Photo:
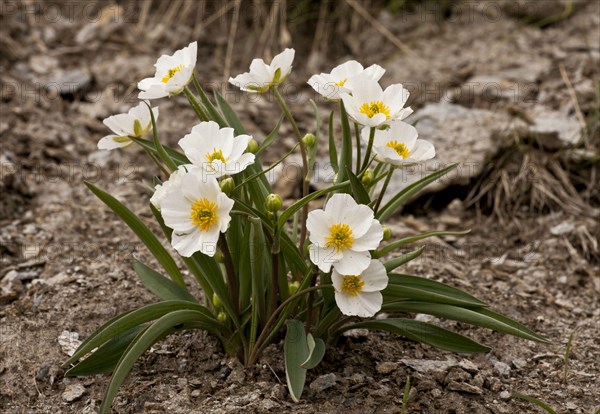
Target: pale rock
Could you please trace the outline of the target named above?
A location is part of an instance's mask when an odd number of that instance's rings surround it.
[[[82,384],[78,383],[74,383],[66,386],[65,390],[62,395],[63,400],[67,402],[73,402],[81,398],[85,392],[85,388]]]
[[[330,374],[321,375],[310,384],[310,389],[317,392],[321,392],[336,385],[337,379],[336,375],[332,373],[328,373]]]

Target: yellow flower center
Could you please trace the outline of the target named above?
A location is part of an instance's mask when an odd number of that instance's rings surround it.
[[[341,80],[340,81],[335,83],[336,86],[343,87],[346,82],[348,78],[345,78]]]
[[[377,114],[381,113],[386,116],[386,120],[390,118],[390,111],[389,107],[385,105],[382,101],[371,101],[360,106],[359,111],[364,114],[371,118]]]
[[[207,153],[206,156],[207,160],[211,163],[215,160],[219,160],[224,163],[226,162],[221,149],[217,150],[218,149],[214,148],[212,153]]]
[[[394,141],[390,141],[385,145],[388,147],[393,149],[400,156],[404,159],[405,159],[410,155],[410,151],[407,148],[404,143],[400,143],[396,140],[392,140]]]
[[[361,292],[365,282],[361,280],[361,275],[343,275],[342,290],[343,292],[351,296],[357,296]]]
[[[342,251],[352,246],[354,239],[350,227],[346,224],[333,224],[329,229],[330,235],[326,237],[326,247],[335,247],[338,251]]]
[[[181,64],[173,68],[169,69],[167,75],[166,75],[162,78],[162,82],[165,83],[166,83],[178,72],[183,68],[183,65]]]
[[[192,223],[196,226],[202,231],[208,231],[212,226],[216,224],[218,220],[217,209],[217,204],[205,198],[197,199],[192,205],[190,216]]]

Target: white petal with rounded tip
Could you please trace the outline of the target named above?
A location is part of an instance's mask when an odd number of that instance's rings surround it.
[[[134,119],[128,113],[119,114],[113,115],[103,120],[104,125],[108,127],[115,134],[119,136],[124,136],[133,135]]]
[[[372,218],[368,223],[372,223],[371,224],[368,229],[361,237],[355,238],[354,242],[352,246],[352,250],[359,251],[364,251],[373,250],[377,249],[380,243],[383,238],[383,229],[379,221]]]
[[[141,91],[138,95],[138,99],[156,99],[164,97],[169,96],[169,93],[164,86],[164,84],[152,84],[148,89]]]
[[[281,73],[280,75],[280,79],[284,78],[290,73],[292,65],[295,55],[295,50],[290,48],[286,48],[285,50],[274,57],[270,65],[273,76],[279,67]],[[272,78],[269,82],[273,81]]]
[[[326,237],[329,236],[329,228],[333,223],[330,221],[329,216],[324,210],[321,209],[312,211],[308,214],[307,223],[307,229],[309,232],[309,240],[314,243],[324,246],[326,245]]]
[[[348,249],[343,252],[343,256],[337,262],[333,264],[334,268],[341,274],[348,275],[354,275],[359,274],[368,267],[371,259],[370,253],[367,251],[358,252],[350,249]]]
[[[337,252],[335,248],[321,247],[317,245],[313,244],[309,248],[309,257],[312,263],[318,266],[320,270],[326,273],[330,271],[332,265],[334,265],[341,258],[341,253]]]
[[[370,317],[376,314],[381,308],[383,301],[382,296],[380,292],[365,292],[355,296],[348,295],[344,293],[336,291],[335,296],[336,303],[342,313],[349,316]]]
[[[390,128],[385,131],[381,131],[382,135],[388,136],[386,143],[394,140],[404,144],[408,150],[412,153],[416,142],[417,141],[418,133],[415,127],[405,122],[401,121],[394,121],[390,123]]]
[[[104,137],[99,140],[97,144],[97,148],[103,150],[110,150],[127,147],[132,144],[131,140],[123,142],[118,142],[113,139],[116,138],[121,138],[113,135],[109,135]]]
[[[378,260],[372,260],[368,268],[363,271],[362,276],[362,280],[364,284],[362,291],[365,292],[373,292],[380,291],[386,288],[388,284],[389,279],[385,268],[383,264]]]
[[[232,159],[238,159],[245,152],[252,137],[248,135],[237,135],[233,140],[233,145],[231,150],[229,153],[229,157]]]
[[[346,62],[339,65],[332,69],[331,74],[334,79],[338,82],[351,77],[359,74],[363,72],[364,68],[360,63],[355,60],[350,60]]]
[[[430,142],[425,140],[420,139],[417,140],[414,148],[410,156],[411,159],[418,161],[422,161],[430,159],[435,157],[435,147]]]
[[[385,69],[375,63],[364,70],[364,74],[369,77],[376,81],[379,81],[382,76],[384,75],[385,71]]]
[[[388,87],[383,93],[382,99],[384,103],[390,107],[392,114],[396,114],[404,105],[408,99],[410,94],[401,84],[393,84]]]

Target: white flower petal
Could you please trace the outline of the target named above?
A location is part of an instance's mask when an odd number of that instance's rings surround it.
[[[424,161],[435,157],[435,148],[431,142],[425,140],[419,139],[416,142],[412,152],[411,153],[409,158],[418,161]]]
[[[309,240],[313,243],[324,246],[326,243],[326,237],[329,236],[329,228],[333,223],[329,220],[329,216],[324,210],[321,209],[312,211],[308,214],[307,223],[306,223],[309,234]]]
[[[334,268],[341,274],[346,275],[355,275],[359,274],[369,266],[371,258],[370,253],[367,251],[358,252],[350,249],[348,249],[343,252],[343,256],[335,263],[333,263]]]
[[[129,140],[128,141],[120,142],[115,141],[115,138],[122,138],[122,137],[111,135],[103,137],[99,140],[97,144],[97,148],[101,150],[110,150],[127,147],[133,143],[133,141]]]
[[[320,270],[326,273],[330,271],[332,265],[338,261],[341,257],[341,253],[337,252],[335,248],[321,247],[315,244],[311,244],[309,248],[309,257],[312,263],[318,266]]]
[[[113,115],[103,120],[104,125],[108,127],[115,134],[119,136],[126,136],[133,135],[134,119],[133,117],[126,113]]]
[[[389,279],[385,268],[383,264],[378,260],[372,260],[368,268],[363,271],[362,276],[362,280],[364,284],[362,291],[365,292],[373,292],[380,291],[386,288],[388,284]]]
[[[382,296],[380,292],[365,292],[355,296],[348,295],[344,293],[336,291],[335,296],[336,303],[342,313],[349,316],[370,317],[375,315],[381,308],[383,301]]]
[[[378,220],[372,219],[370,222],[371,224],[367,231],[360,237],[355,239],[352,246],[352,250],[359,251],[364,251],[373,250],[377,249],[380,243],[383,238],[383,228]]]
[[[285,50],[274,57],[270,65],[271,72],[274,74],[277,69],[280,69],[280,74],[279,83],[290,73],[292,66],[293,61],[295,54],[295,50],[290,48],[286,48]],[[269,82],[273,82],[272,78]]]
[[[376,81],[379,81],[384,74],[385,73],[385,69],[375,63],[364,70],[364,74],[369,77]]]
[[[141,91],[138,95],[138,99],[156,99],[164,97],[169,96],[169,93],[164,86],[164,84],[153,84],[147,89]]]

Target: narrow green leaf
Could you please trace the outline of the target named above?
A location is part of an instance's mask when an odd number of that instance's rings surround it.
[[[339,170],[337,150],[335,145],[334,128],[333,119],[334,121],[334,112],[332,111],[329,117],[329,129],[328,127],[329,135],[329,156],[331,165],[335,173],[337,174]]]
[[[281,124],[285,116],[284,114],[281,114],[277,123],[273,130],[267,135],[263,141],[259,146],[257,151],[255,154],[257,158],[265,149],[266,149],[271,145],[273,141],[277,138]]]
[[[538,399],[528,395],[519,393],[515,391],[512,395],[512,397],[520,399],[531,403],[536,405],[547,412],[549,414],[557,414],[557,412],[553,409],[546,403]],[[600,408],[597,412],[596,413],[600,412]]]
[[[452,165],[431,174],[408,186],[398,193],[382,207],[376,215],[376,218],[382,221],[387,220],[394,212],[414,195],[428,185],[439,179],[459,165],[457,164],[452,164]]]
[[[241,121],[233,109],[221,95],[216,89],[214,93],[217,103],[229,125],[235,130],[235,134],[238,135],[245,134],[246,132]]]
[[[185,155],[170,147],[162,145],[164,149],[172,160],[178,165],[185,165],[191,163]],[[155,145],[153,141],[148,140],[140,138],[130,138],[135,142],[145,148],[158,155],[158,152]]]
[[[220,128],[228,127],[228,124],[220,113],[210,100],[197,80],[194,75],[193,82],[195,87],[199,95],[201,100],[204,107],[208,112],[209,119],[219,124]]]
[[[306,369],[300,365],[308,359],[308,348],[303,323],[295,320],[287,320],[287,330],[284,343],[284,350],[286,377],[289,392],[291,397],[294,402],[298,403],[302,394],[306,378]]]
[[[373,258],[379,258],[384,256],[390,253],[396,249],[405,245],[414,243],[423,239],[431,237],[454,236],[462,236],[468,234],[472,230],[467,230],[463,231],[433,231],[420,234],[413,236],[408,237],[395,241],[380,249],[374,252]]]
[[[183,288],[185,288],[185,284],[181,273],[174,260],[152,232],[148,228],[135,214],[114,197],[91,183],[86,181],[85,183],[88,188],[124,221],[145,245],[163,267],[172,279],[175,282]]]
[[[374,320],[361,322],[344,326],[341,331],[352,329],[376,329],[398,334],[412,340],[428,344],[437,348],[460,353],[477,353],[488,352],[490,348],[480,344],[466,337],[433,325],[409,319],[397,318],[388,318],[390,319]]]
[[[324,342],[321,338],[315,338],[309,333],[307,336],[307,342],[309,350],[309,354],[306,360],[300,365],[302,368],[309,369],[315,368],[321,361],[325,354],[326,346]]]
[[[362,183],[352,171],[348,168],[346,168],[346,173],[349,179],[350,185],[351,183],[352,194],[355,198],[358,203],[361,204],[369,205],[371,200]]]
[[[135,337],[149,325],[142,324],[132,328],[127,331],[112,338],[100,347],[89,356],[67,371],[65,372],[65,376],[71,377],[74,376],[80,376],[93,375],[112,372],[124,352]]]
[[[158,132],[154,114],[150,105],[146,101],[145,103],[150,113],[151,120],[152,126],[153,142],[157,152],[159,156],[162,160],[170,169],[172,171],[176,170],[177,166],[165,150],[158,138]]]
[[[100,414],[109,414],[111,406],[120,386],[135,363],[140,356],[155,343],[174,331],[176,326],[185,322],[192,321],[203,321],[203,314],[199,312],[191,310],[179,310],[167,314],[163,316],[151,325],[134,339],[121,357],[114,371],[110,382],[100,407]]]
[[[416,258],[421,255],[425,248],[426,247],[421,247],[413,251],[387,261],[384,265],[387,271],[390,272],[396,268]]]
[[[340,113],[342,129],[342,143],[339,163],[338,182],[346,181],[346,176],[347,170],[352,170],[352,134],[350,128],[349,120],[343,103],[340,99]]]
[[[339,189],[344,189],[349,187],[349,182],[347,181],[332,186],[328,188],[311,193],[301,199],[297,201],[285,210],[281,215],[278,220],[278,227],[281,228],[294,213],[298,211],[306,204],[313,200],[331,192],[335,191]]]
[[[197,300],[188,292],[187,288],[183,289],[179,285],[168,279],[136,259],[134,259],[133,264],[134,268],[142,283],[146,288],[160,299],[165,300],[184,300],[197,303]]]

